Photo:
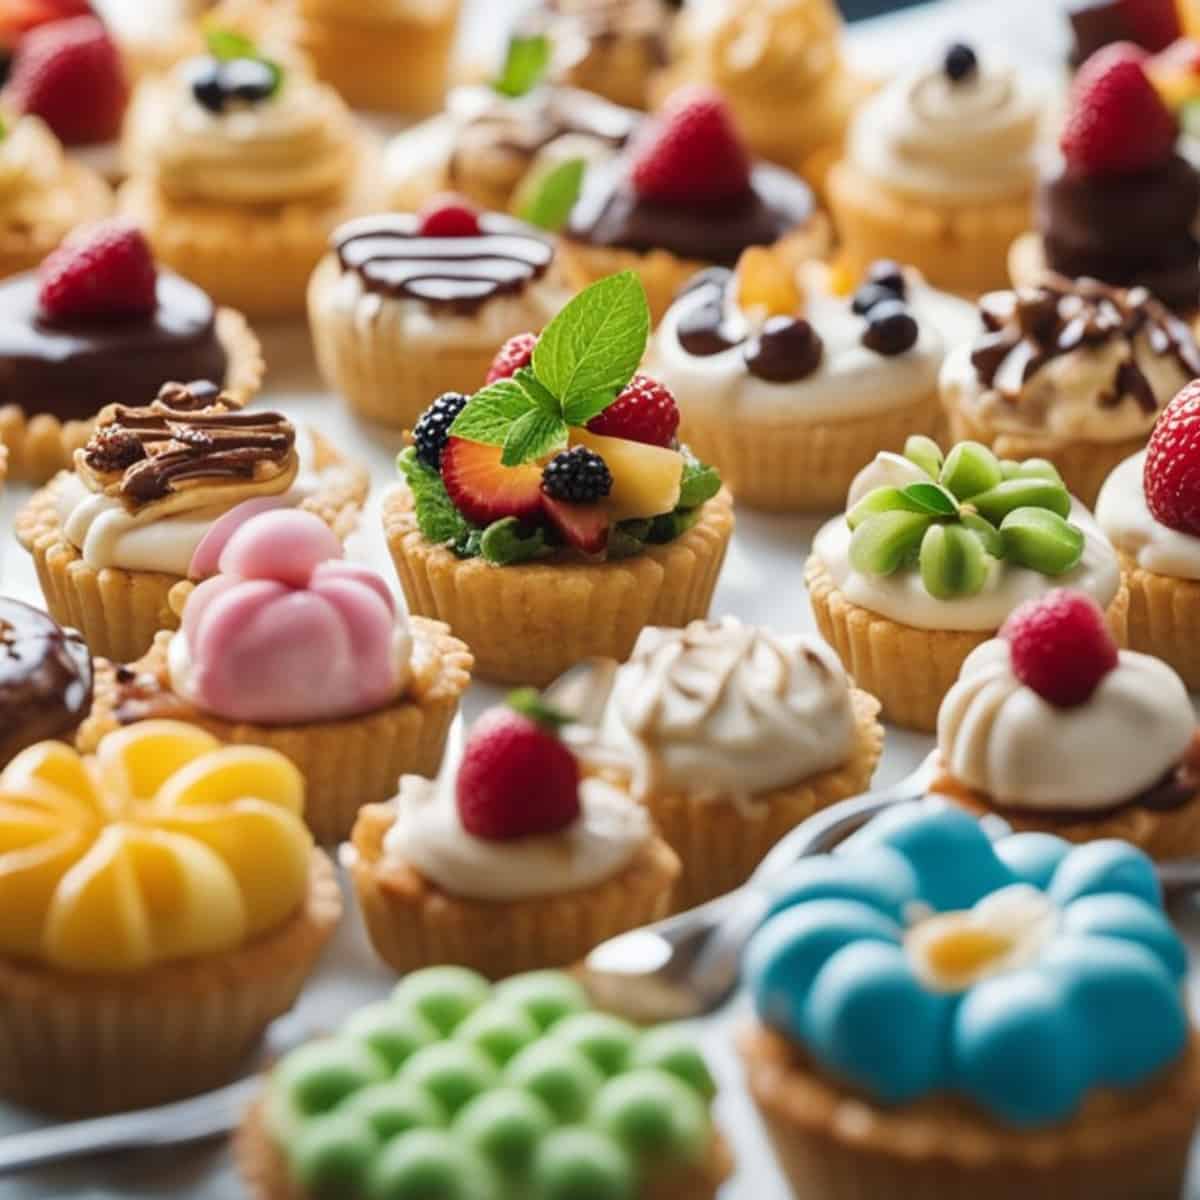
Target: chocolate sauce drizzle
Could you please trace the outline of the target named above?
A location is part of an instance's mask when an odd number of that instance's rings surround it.
[[[508,217],[491,214],[480,217],[481,235],[472,237],[431,238],[420,235],[418,218],[408,213],[362,218],[345,224],[334,233],[334,246],[343,270],[356,272],[368,291],[393,297],[407,297],[463,315],[472,315],[493,296],[518,293],[546,273],[555,254],[552,245],[528,226]]]

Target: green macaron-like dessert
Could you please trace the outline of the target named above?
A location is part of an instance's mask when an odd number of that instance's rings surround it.
[[[260,1200],[636,1200],[713,1197],[727,1170],[725,1151],[708,1113],[715,1087],[692,1034],[681,1025],[642,1029],[592,1009],[583,988],[568,974],[547,971],[517,976],[495,985],[463,967],[435,967],[406,976],[388,999],[354,1012],[333,1036],[305,1044],[282,1058],[270,1074],[264,1096],[246,1119],[238,1138],[238,1160],[251,1194]]]

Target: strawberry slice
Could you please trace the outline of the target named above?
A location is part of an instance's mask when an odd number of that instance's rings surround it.
[[[507,468],[501,464],[502,448],[450,436],[442,453],[441,466],[442,479],[452,503],[470,521],[482,525],[510,516],[525,520],[535,519],[541,513],[543,498],[541,490],[542,470],[536,463]]]
[[[602,503],[576,504],[555,499],[543,492],[542,505],[546,517],[559,532],[568,545],[584,554],[593,555],[603,553],[607,546],[610,522],[610,517],[607,507]]]

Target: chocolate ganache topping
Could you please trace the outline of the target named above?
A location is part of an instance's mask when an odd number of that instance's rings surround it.
[[[343,225],[334,233],[334,247],[343,270],[356,272],[369,292],[412,299],[462,315],[471,315],[494,296],[516,294],[546,273],[554,256],[552,244],[527,225],[508,217],[488,213],[480,218],[480,236],[433,238],[420,235],[418,217],[408,214],[394,214],[362,218]]]
[[[150,395],[165,378],[205,379],[220,383],[226,378],[227,356],[216,332],[214,304],[202,290],[179,276],[159,270],[156,310],[148,316],[52,322],[39,315],[37,274],[31,272],[0,282],[0,405],[15,404],[28,416],[47,413],[64,420],[88,419],[104,407],[131,395]]]
[[[47,614],[13,599],[0,597],[0,768],[21,750],[39,741],[69,734],[87,714],[91,704],[93,679],[91,656],[80,634],[60,628]]]

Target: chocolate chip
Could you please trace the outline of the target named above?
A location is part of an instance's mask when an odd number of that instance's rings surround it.
[[[898,262],[888,259],[881,259],[872,263],[868,269],[866,278],[868,283],[877,285],[886,289],[900,299],[905,299],[907,295],[907,283],[903,269]]]
[[[919,329],[917,322],[905,304],[901,300],[893,299],[875,305],[868,314],[867,327],[862,337],[863,345],[879,354],[886,356],[896,356],[909,350],[918,341]]]
[[[854,313],[861,316],[865,316],[877,305],[881,303],[900,299],[894,291],[880,284],[874,283],[865,283],[857,289],[853,297],[851,307]]]
[[[953,83],[961,83],[974,75],[978,69],[978,61],[975,51],[969,45],[960,42],[952,45],[948,48],[944,60],[943,69],[948,79]]]
[[[823,355],[823,343],[811,324],[803,318],[776,316],[766,320],[761,333],[747,343],[744,352],[747,369],[757,377],[770,382],[785,383],[798,381],[814,373],[820,365]]]

